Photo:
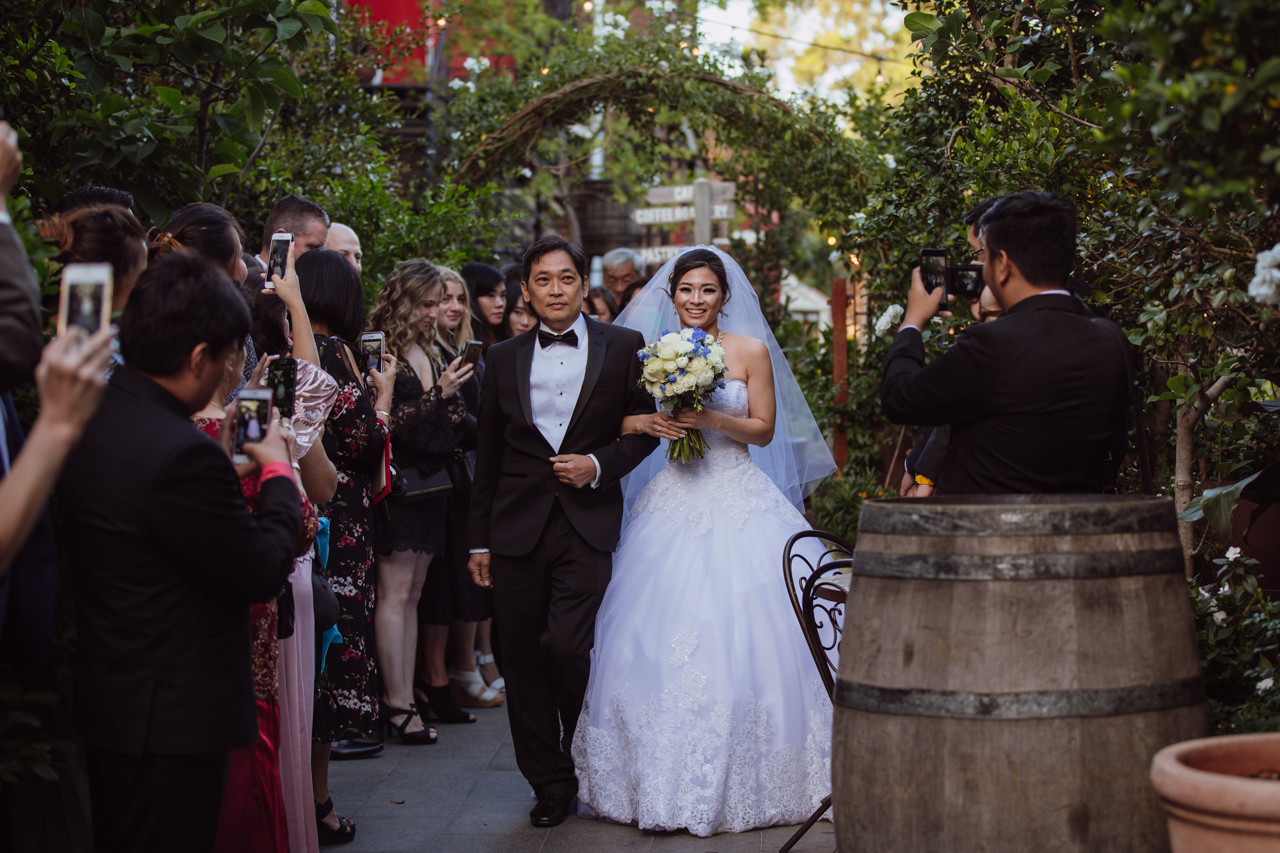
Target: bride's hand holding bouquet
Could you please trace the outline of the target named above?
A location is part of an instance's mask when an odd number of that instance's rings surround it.
[[[703,329],[686,327],[677,332],[664,331],[658,339],[638,352],[643,368],[640,383],[666,410],[677,410],[676,421],[683,428],[689,422],[684,435],[670,442],[666,458],[686,463],[704,456],[706,444],[698,425],[705,426],[704,419],[697,415],[716,390],[724,387],[725,353],[720,344],[709,337]]]

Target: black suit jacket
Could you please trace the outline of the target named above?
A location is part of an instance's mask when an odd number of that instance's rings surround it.
[[[262,483],[256,518],[248,512],[233,466],[223,450],[191,422],[182,403],[151,380],[125,367],[115,370],[100,408],[67,463],[58,489],[77,597],[78,654],[75,696],[78,727],[88,745],[127,754],[185,754],[224,751],[256,741],[257,730],[250,664],[249,603],[270,600],[282,588],[299,547],[301,518],[298,490],[289,478],[277,477]]]
[[[486,548],[501,556],[520,557],[532,550],[537,543],[556,497],[576,530],[594,549],[613,552],[620,534],[623,503],[620,481],[658,446],[658,439],[640,433],[619,438],[622,420],[626,415],[653,413],[656,403],[639,385],[642,370],[636,353],[646,344],[639,332],[587,319],[588,355],[583,384],[561,448],[560,454],[594,454],[602,469],[598,487],[574,489],[556,481],[549,458],[557,453],[533,424],[529,389],[534,347],[538,346],[536,328],[488,349],[479,407],[479,435],[470,520],[471,548]]]
[[[33,370],[41,356],[43,346],[38,303],[38,288],[35,275],[16,232],[10,225],[0,225],[0,392],[6,391],[30,379]]]
[[[890,349],[882,377],[881,398],[884,414],[894,423],[914,425],[951,425],[950,446],[937,478],[939,494],[969,494],[1098,492],[1103,490],[1109,465],[1118,464],[1127,439],[1128,357],[1124,335],[1109,321],[1096,320],[1076,298],[1063,295],[1039,295],[1022,300],[995,322],[968,326],[949,350],[926,366],[921,334],[912,328],[899,332]]]

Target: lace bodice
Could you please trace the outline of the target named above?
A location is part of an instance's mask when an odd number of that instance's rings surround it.
[[[740,528],[753,510],[777,514],[789,520],[803,522],[803,517],[751,458],[749,447],[716,430],[702,430],[707,446],[704,458],[687,463],[669,462],[642,492],[630,514],[632,520],[643,512],[664,511],[674,522],[687,519],[696,535],[710,529],[711,517],[706,501],[717,501]],[[731,380],[713,396],[707,407],[736,418],[747,418],[749,411],[747,384],[740,380]],[[665,444],[655,453],[665,453]]]

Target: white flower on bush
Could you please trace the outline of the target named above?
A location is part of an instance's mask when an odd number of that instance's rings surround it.
[[[1239,547],[1234,547],[1234,546],[1227,549],[1225,556],[1226,560],[1231,561],[1237,560],[1241,557],[1242,551]]]
[[[459,78],[452,79],[449,84],[450,88],[457,89],[465,87],[471,92],[475,92],[475,84],[471,81],[464,81]]]
[[[1258,682],[1255,686],[1258,693],[1261,694],[1271,690],[1274,686],[1274,678],[1268,677]]]
[[[479,57],[469,57],[463,62],[464,68],[474,74],[478,74],[490,67],[491,63],[487,58],[481,56]]]
[[[1213,613],[1213,619],[1215,623],[1220,626],[1224,624],[1227,620],[1227,614],[1224,612],[1219,610],[1214,612]]]
[[[896,325],[901,319],[905,312],[903,307],[898,304],[891,304],[885,310],[876,320],[874,326],[875,334],[880,335],[885,334],[891,326]]]
[[[1248,288],[1248,294],[1257,302],[1272,305],[1280,305],[1280,242],[1269,250],[1258,253],[1255,266],[1255,272]]]

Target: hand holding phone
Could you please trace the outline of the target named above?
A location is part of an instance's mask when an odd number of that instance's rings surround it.
[[[475,366],[465,362],[462,357],[458,357],[441,374],[436,383],[440,388],[443,396],[448,397],[457,393],[461,386],[474,375]]]
[[[232,413],[235,419],[232,461],[240,465],[251,461],[245,446],[261,443],[266,437],[272,421],[271,412],[271,404],[272,392],[264,389],[243,388],[235,401]]]
[[[474,367],[477,366],[483,351],[483,345],[481,341],[477,340],[469,340],[466,344],[460,358],[464,364],[469,364]]]

